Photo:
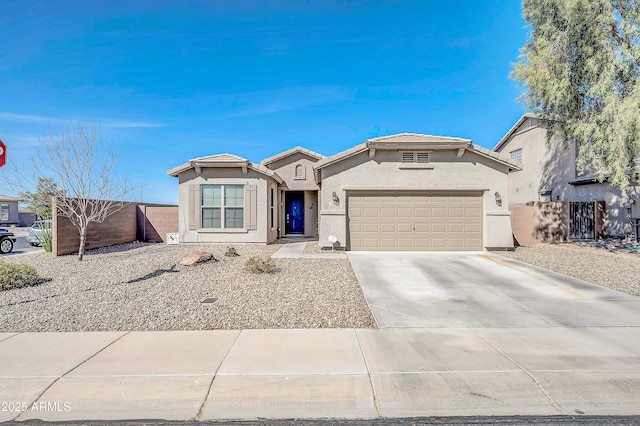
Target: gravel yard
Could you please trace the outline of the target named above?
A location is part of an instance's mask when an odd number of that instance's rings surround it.
[[[90,251],[80,263],[75,256],[54,257],[44,253],[4,258],[0,261],[32,264],[46,281],[36,286],[0,292],[0,332],[36,331],[153,330],[183,330],[281,328],[370,328],[376,325],[348,259],[276,259],[277,271],[273,274],[253,274],[244,269],[245,260],[253,256],[269,256],[282,246],[240,244],[234,245],[241,257],[224,257],[227,245],[172,245],[131,243],[126,245]],[[183,257],[196,250],[212,252],[217,260],[187,268],[179,264]],[[201,304],[207,297],[219,298],[214,304]]]
[[[518,247],[514,252],[494,252],[500,255],[545,268],[595,284],[632,295],[640,296],[640,255],[591,247],[579,244],[565,243],[567,244],[542,244],[530,247]]]

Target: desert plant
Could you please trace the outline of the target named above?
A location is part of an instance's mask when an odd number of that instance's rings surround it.
[[[236,249],[233,247],[228,247],[226,252],[225,255],[227,257],[235,257],[240,256]]]
[[[274,260],[268,257],[252,257],[248,259],[245,265],[246,269],[253,273],[271,273],[275,272],[276,265]]]
[[[0,291],[34,285],[39,282],[40,279],[35,268],[32,266],[25,264],[16,264],[1,262],[0,265]]]
[[[44,250],[44,251],[49,253],[52,252],[52,229],[50,228],[44,227],[42,230],[42,246]]]

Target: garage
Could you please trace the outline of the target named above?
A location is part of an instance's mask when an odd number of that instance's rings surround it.
[[[349,249],[355,251],[462,251],[483,250],[482,232],[482,192],[467,192],[445,191],[432,192],[422,191],[349,191],[347,200]]]

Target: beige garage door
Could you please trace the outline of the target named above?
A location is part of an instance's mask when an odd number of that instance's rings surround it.
[[[482,201],[481,193],[443,192],[406,192],[364,191],[348,193],[348,221],[350,249],[356,251],[370,250],[375,251],[415,251],[482,250]]]

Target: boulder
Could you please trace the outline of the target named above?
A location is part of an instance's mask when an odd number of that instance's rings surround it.
[[[190,254],[183,258],[181,264],[185,266],[192,266],[201,263],[207,262],[212,259],[216,260],[211,253],[201,251],[197,251]]]

